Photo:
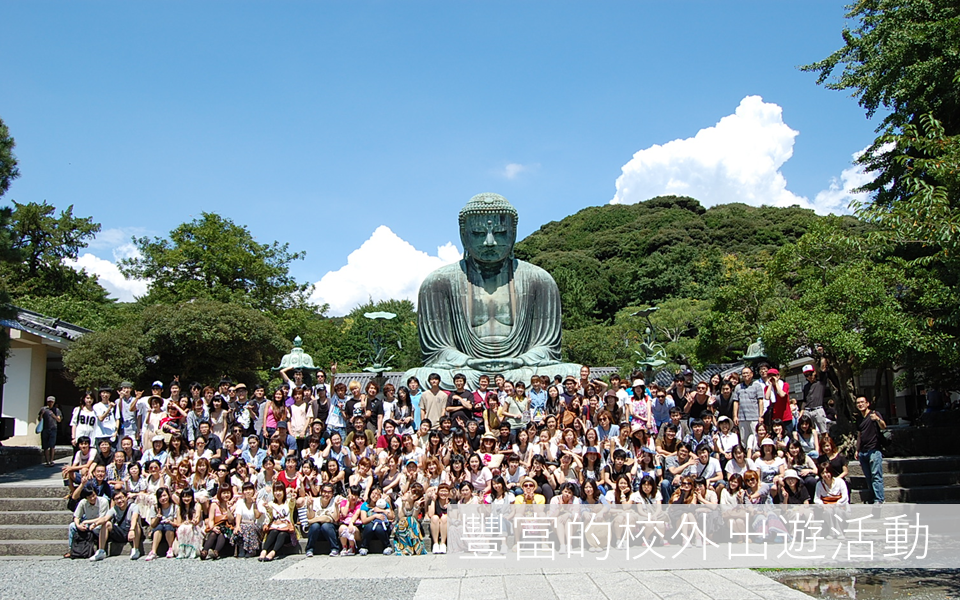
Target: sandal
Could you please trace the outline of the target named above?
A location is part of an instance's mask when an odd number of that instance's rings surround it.
[[[206,550],[202,550],[200,553],[200,560],[207,560],[208,558],[208,551]]]
[[[218,560],[220,557],[217,551],[213,550],[211,550],[210,553],[212,560]]]

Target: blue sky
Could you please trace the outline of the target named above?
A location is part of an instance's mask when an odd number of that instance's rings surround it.
[[[455,258],[457,245],[456,213],[472,194],[487,191],[502,193],[519,208],[521,236],[585,207],[616,201],[630,202],[668,191],[685,191],[709,204],[735,200],[771,204],[799,203],[822,211],[841,210],[849,198],[841,189],[863,178],[851,168],[851,156],[872,141],[874,127],[851,97],[815,86],[815,77],[795,67],[822,58],[840,46],[844,10],[841,2],[135,2],[31,2],[1,2],[3,75],[0,79],[0,114],[16,139],[21,173],[3,201],[46,201],[99,221],[105,230],[81,262],[120,297],[131,297],[144,283],[121,281],[110,263],[126,253],[130,234],[160,235],[208,210],[247,225],[261,242],[281,241],[308,255],[292,269],[298,280],[323,283],[316,296],[341,312],[367,297],[412,296],[425,272]]]

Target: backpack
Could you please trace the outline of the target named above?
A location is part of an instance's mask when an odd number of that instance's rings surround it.
[[[75,534],[70,550],[70,559],[87,559],[93,556],[97,549],[98,535],[92,531],[82,531],[78,530]]]

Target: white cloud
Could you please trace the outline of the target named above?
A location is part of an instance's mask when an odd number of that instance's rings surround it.
[[[437,256],[418,250],[412,245],[398,236],[387,226],[380,226],[373,233],[370,238],[348,256],[346,265],[335,271],[328,272],[315,285],[310,300],[317,304],[329,303],[331,315],[340,316],[347,314],[355,307],[366,302],[371,298],[375,301],[390,299],[408,299],[416,303],[420,284],[429,273],[443,265],[455,262],[461,258],[461,252],[450,242],[437,248]]]
[[[64,261],[67,265],[77,270],[84,270],[89,274],[97,277],[98,281],[107,291],[110,296],[124,302],[131,302],[147,293],[148,281],[139,279],[128,279],[121,273],[117,264],[120,259],[139,257],[141,253],[130,240],[132,236],[141,236],[146,234],[147,230],[137,227],[115,228],[100,231],[88,245],[90,249],[111,250],[113,262],[88,252],[80,255],[76,261]]]
[[[116,263],[98,257],[90,253],[84,253],[75,261],[65,261],[68,265],[77,270],[85,270],[88,274],[96,276],[99,282],[108,292],[110,296],[124,302],[134,301],[136,297],[146,295],[148,282],[140,279],[128,279],[123,276]],[[117,255],[117,248],[114,252],[115,258]]]
[[[500,172],[501,176],[509,180],[513,180],[520,176],[523,172],[528,172],[539,166],[538,164],[528,165],[517,163],[508,163]]]
[[[140,227],[124,227],[122,228],[112,228],[103,230],[96,234],[95,239],[88,244],[88,247],[95,250],[100,250],[116,248],[122,246],[132,246],[131,241],[131,237],[139,237],[147,235],[148,231],[144,228]]]
[[[845,209],[853,202],[862,202],[866,200],[869,194],[865,192],[852,191],[872,181],[874,176],[866,172],[862,166],[856,163],[857,159],[864,153],[866,149],[853,153],[851,166],[842,171],[839,179],[833,177],[828,188],[819,192],[814,201],[815,206],[826,208],[831,212],[846,212]]]
[[[783,123],[781,107],[773,103],[765,103],[760,96],[747,96],[741,101],[734,114],[723,117],[716,125],[702,129],[693,138],[679,139],[640,150],[624,167],[616,182],[616,193],[611,203],[635,203],[660,195],[687,195],[698,199],[706,206],[735,202],[753,205],[800,206],[814,209],[819,213],[844,212],[851,197],[849,189],[865,183],[864,174],[854,167],[844,170],[840,182],[835,181],[812,201],[788,190],[786,180],[779,169],[792,157],[795,137],[800,133]]]

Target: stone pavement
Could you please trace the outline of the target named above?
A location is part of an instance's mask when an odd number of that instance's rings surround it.
[[[492,598],[522,598],[526,600],[595,600],[607,598],[707,600],[810,600],[808,595],[790,588],[759,573],[746,569],[682,570],[662,571],[567,567],[557,568],[509,565],[464,568],[449,557],[432,555],[415,558],[371,555],[367,557],[336,558],[320,557],[302,560],[273,576],[272,580],[338,580],[380,578],[419,579],[415,600],[478,600]],[[330,569],[331,561],[335,561],[336,569]]]

